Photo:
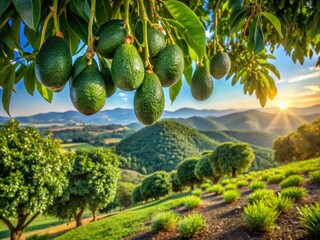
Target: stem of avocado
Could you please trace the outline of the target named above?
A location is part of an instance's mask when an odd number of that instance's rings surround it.
[[[95,14],[96,4],[96,0],[92,0],[91,3],[90,15],[88,27],[88,43],[87,56],[89,60],[88,64],[89,66],[92,65],[92,57],[94,56],[94,52],[93,48],[94,38],[92,30],[93,26],[93,21]]]
[[[125,0],[125,22],[127,30],[128,35],[132,34],[131,33],[131,28],[129,20],[129,12],[130,0]]]
[[[58,13],[58,0],[54,0],[53,7],[54,14],[53,12],[54,24],[55,32],[57,36],[62,36],[61,32],[60,34],[59,26]]]
[[[45,35],[47,27],[49,21],[53,15],[53,12],[52,9],[46,18],[43,24],[41,32],[40,44],[40,48],[41,47],[45,40]]]

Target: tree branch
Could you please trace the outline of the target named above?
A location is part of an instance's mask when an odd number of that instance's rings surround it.
[[[14,230],[14,227],[11,222],[7,219],[1,216],[0,215],[0,219],[6,224],[10,231],[11,232],[15,231]]]
[[[26,222],[21,228],[24,229],[40,214],[40,212],[37,213]]]

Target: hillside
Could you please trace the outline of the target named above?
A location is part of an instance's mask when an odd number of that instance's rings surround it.
[[[150,127],[144,128],[134,134],[123,140],[117,145],[116,150],[117,154],[121,155],[122,166],[120,167],[136,170],[143,173],[150,173],[159,170],[172,171],[180,161],[188,157],[200,155],[205,150],[212,149],[218,145],[218,143],[194,129],[190,128],[169,120],[163,120]]]
[[[175,119],[170,119],[172,120],[188,127],[197,129],[201,131],[212,130],[227,130],[227,129],[224,125],[209,118],[196,117],[192,117],[190,118],[185,119],[181,118]]]

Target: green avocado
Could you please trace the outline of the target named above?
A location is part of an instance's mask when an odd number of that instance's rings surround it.
[[[103,77],[103,78],[105,82],[107,94],[107,98],[111,97],[116,91],[117,88],[116,87],[112,79],[111,73],[111,69],[112,59],[105,59],[104,58],[102,66],[100,64],[101,68],[100,72]]]
[[[134,100],[134,108],[135,114],[139,121],[145,125],[151,125],[155,123],[161,116],[164,110],[165,102],[164,93],[159,79],[155,73],[147,73],[145,74],[145,78],[140,86],[135,93]]]
[[[78,57],[75,61],[72,68],[72,79],[74,79],[88,66],[89,58],[88,60],[87,56],[81,56],[83,57]],[[98,65],[95,59],[92,59],[92,66],[93,66],[98,70],[99,70]]]
[[[122,20],[118,19],[114,19],[107,22],[100,27],[97,32],[95,36],[99,37],[98,38],[95,42],[94,50],[100,55],[106,58],[113,58],[115,52],[118,47],[125,42],[126,34],[127,36],[127,31],[125,27],[125,22]]]
[[[219,79],[225,76],[229,73],[231,66],[231,61],[228,54],[224,52],[219,52],[221,53],[217,53],[211,60],[210,65],[210,72],[212,76],[216,79]]]
[[[91,115],[96,113],[100,111],[104,105],[106,100],[106,87],[103,78],[98,70],[92,65],[85,68],[72,82],[70,86],[70,97],[73,104],[77,110],[81,113],[85,115]]]
[[[69,79],[71,75],[72,69],[72,59],[69,46],[65,40],[59,37],[55,36],[51,36],[44,42],[39,51],[36,59],[35,70],[36,76],[39,81],[45,86],[49,89],[56,92],[60,91],[65,85]]]
[[[182,76],[184,68],[184,58],[183,53],[179,46],[177,45],[168,45],[158,54],[155,65],[154,66],[154,72],[156,73],[160,80],[163,87],[168,87],[176,83]]]
[[[150,58],[152,58],[156,57],[159,52],[166,47],[166,42],[164,36],[162,32],[155,28],[149,28],[148,26],[147,31],[147,35],[149,51]],[[143,42],[143,37],[142,24],[140,20],[136,25],[135,30],[135,36],[139,42],[140,43],[142,44]]]
[[[141,84],[144,78],[145,72],[144,65],[138,52],[135,47],[131,44],[126,43],[119,46],[115,53],[111,66],[111,71],[112,79],[116,87],[126,91],[130,91],[138,88]]]
[[[213,89],[213,82],[212,78],[210,74],[209,66],[206,64],[202,66],[198,65],[195,71],[191,81],[190,87],[193,98],[197,100],[202,101],[207,99],[212,95]]]

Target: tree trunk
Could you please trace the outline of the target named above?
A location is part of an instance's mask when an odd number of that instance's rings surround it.
[[[235,178],[237,176],[236,169],[233,169],[232,172],[232,177]]]
[[[82,208],[78,214],[75,214],[76,227],[78,227],[82,225],[82,215],[84,211],[84,207],[83,210]]]
[[[12,233],[11,231],[10,239],[13,240],[20,240],[22,236],[22,230],[17,230],[15,229]]]
[[[92,214],[93,218],[92,221],[96,221],[96,210],[92,210]]]
[[[194,190],[194,184],[191,184],[191,190]]]

